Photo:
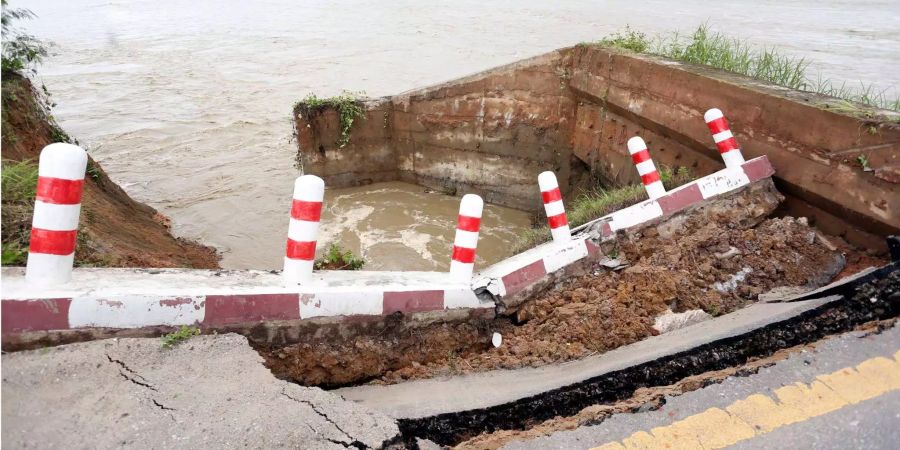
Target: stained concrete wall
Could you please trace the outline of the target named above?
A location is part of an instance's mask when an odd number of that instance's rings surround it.
[[[392,107],[389,99],[380,99],[362,103],[365,113],[363,118],[356,119],[351,130],[351,141],[341,149],[337,144],[341,135],[341,127],[337,111],[329,108],[310,111],[298,106],[294,110],[295,137],[301,150],[297,156],[298,165],[308,174],[315,174],[323,178],[327,185],[334,187],[341,187],[363,185],[375,182],[396,180],[398,176],[396,153],[391,142],[391,121]]]
[[[566,83],[571,51],[558,51],[436,86],[408,92],[371,104],[362,125],[353,129],[351,142],[342,149],[335,148],[339,127],[337,114],[330,110],[311,120],[303,115],[295,116],[300,158],[305,172],[323,176],[329,186],[349,186],[379,181],[399,179],[454,194],[477,193],[490,203],[531,210],[541,206],[537,188],[537,175],[544,170],[555,170],[564,191],[581,178],[570,179],[572,163],[572,138],[574,101]],[[577,175],[584,175],[587,167],[576,161],[576,166],[583,168]]]
[[[625,145],[629,136],[642,135],[658,164],[689,167],[697,175],[706,175],[724,167],[702,116],[710,107],[722,108],[747,159],[767,154],[775,166],[777,187],[787,195],[784,213],[809,217],[818,228],[865,247],[884,249],[883,235],[900,233],[900,114],[863,107],[813,94],[794,91],[723,71],[594,46],[578,45],[438,85],[397,95],[371,104],[364,124],[353,128],[351,143],[342,149],[334,149],[338,118],[332,111],[312,119],[296,116],[300,159],[306,172],[324,176],[331,187],[347,186],[397,178],[457,194],[476,192],[489,202],[535,211],[541,206],[536,190],[536,175],[543,170],[556,170],[565,194],[587,181],[586,171],[608,184],[639,182]],[[865,170],[856,159],[865,154],[869,167]],[[310,140],[310,133],[322,138]]]
[[[883,236],[900,231],[900,158],[900,114],[854,106],[822,96],[790,90],[714,69],[683,64],[655,57],[619,52],[595,46],[573,47],[571,87],[579,101],[576,116],[574,153],[606,178],[620,182],[635,182],[637,178],[624,143],[632,134],[644,137],[655,160],[663,164],[687,166],[704,175],[723,166],[703,118],[703,113],[712,106],[723,109],[746,159],[766,154],[775,167],[777,185],[788,197],[786,212],[811,217],[819,228],[867,247],[883,247]],[[871,171],[863,171],[857,159],[858,155],[866,155]]]

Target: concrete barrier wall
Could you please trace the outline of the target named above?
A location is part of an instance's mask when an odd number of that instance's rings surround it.
[[[323,128],[327,132],[336,128],[336,118],[310,123],[297,118],[299,154],[308,173],[324,175],[333,187],[397,178],[454,193],[478,193],[488,202],[537,211],[541,203],[532,196],[534,178],[541,170],[555,170],[565,194],[580,183],[587,171],[611,183],[638,183],[625,143],[630,136],[641,135],[659,164],[688,167],[701,176],[724,167],[702,116],[709,107],[722,108],[747,159],[766,154],[778,170],[777,187],[788,196],[783,211],[794,216],[807,216],[819,229],[864,247],[884,250],[883,236],[900,232],[900,113],[877,110],[813,94],[794,91],[723,71],[588,45],[578,45],[460,79],[378,101],[367,114],[366,125],[354,129],[350,146],[340,150],[321,149],[304,137],[304,130]],[[865,171],[857,158],[863,154],[869,163]]]
[[[463,193],[472,192],[480,194],[487,202],[536,211],[542,204],[534,194],[537,175],[547,169],[555,172],[565,193],[570,187],[570,168],[573,98],[563,80],[569,63],[569,52],[554,52],[545,55],[437,86],[409,92],[393,97],[394,113],[393,144],[397,150],[401,179],[450,192]]]
[[[777,185],[788,197],[787,210],[794,215],[811,217],[814,224],[825,232],[844,236],[856,244],[871,248],[883,248],[883,236],[900,231],[900,113],[877,111],[816,95],[778,87],[714,69],[683,64],[655,57],[618,52],[597,46],[581,46],[573,48],[571,87],[579,101],[576,113],[574,153],[612,181],[634,183],[635,177],[623,142],[637,133],[646,140],[654,157],[664,164],[686,166],[704,175],[723,166],[703,119],[703,113],[714,105],[724,111],[746,158],[767,155],[778,171]],[[863,171],[857,159],[859,155],[867,156],[870,171]]]
[[[540,172],[551,170],[556,173],[564,193],[570,191],[572,167],[571,148],[574,102],[565,80],[571,52],[561,50],[450,82],[405,93],[370,103],[362,126],[354,126],[350,143],[340,150],[334,147],[339,127],[337,115],[332,110],[313,118],[294,114],[299,149],[298,156],[306,172],[322,176],[330,187],[351,186],[373,182],[399,179],[456,195],[475,192],[488,202],[533,211],[541,207],[540,197],[534,197],[535,181]],[[587,172],[583,169],[575,177]]]

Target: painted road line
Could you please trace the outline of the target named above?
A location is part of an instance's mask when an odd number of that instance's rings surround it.
[[[610,442],[591,450],[618,450],[651,448],[686,449],[700,448],[709,449],[723,448],[770,432],[783,426],[804,421],[900,389],[900,350],[894,354],[894,359],[877,357],[866,360],[854,367],[847,367],[825,375],[820,375],[809,384],[797,383],[774,390],[775,398],[760,394],[754,394],[733,403],[724,409],[712,408],[665,426],[653,428],[649,431],[638,431],[619,442]]]

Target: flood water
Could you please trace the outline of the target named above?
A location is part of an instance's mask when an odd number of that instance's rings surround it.
[[[293,178],[299,174],[292,166],[295,146],[291,139],[290,106],[310,92],[324,97],[348,89],[378,97],[450,79],[579,42],[597,39],[626,25],[649,33],[687,30],[702,23],[763,45],[774,45],[817,61],[811,68],[827,78],[897,86],[900,82],[900,2],[859,0],[739,1],[713,3],[700,1],[471,1],[379,1],[98,0],[10,0],[11,7],[30,7],[40,18],[25,25],[30,33],[58,44],[39,74],[58,104],[54,112],[63,127],[82,142],[129,194],[172,217],[175,234],[214,245],[223,252],[223,267],[277,269],[281,263]],[[322,241],[336,239],[368,256],[371,268],[446,268],[457,199],[423,193],[421,188],[392,183],[367,189],[328,190],[329,212]],[[487,264],[504,256],[517,229],[528,225],[524,212],[488,207],[479,254]]]

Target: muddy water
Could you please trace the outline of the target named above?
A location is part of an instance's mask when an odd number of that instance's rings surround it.
[[[775,45],[818,62],[812,68],[830,78],[874,82],[886,87],[900,84],[900,2],[892,0],[803,0],[790,2],[740,0],[712,6],[699,0],[627,2],[610,1],[550,2],[533,0],[488,2],[469,0],[445,2],[401,0],[392,2],[344,1],[130,0],[11,0],[12,6],[28,6],[40,17],[26,26],[31,33],[58,44],[40,74],[59,105],[53,113],[64,127],[79,139],[129,193],[172,217],[176,234],[211,243],[224,252],[223,266],[234,268],[276,268],[280,265],[286,211],[294,176],[290,115],[291,105],[310,92],[328,96],[349,88],[380,96],[446,80],[581,41],[596,39],[627,24],[649,33],[691,28],[703,22],[764,45]],[[433,243],[406,245],[404,240],[364,250],[405,266],[405,257],[445,244],[437,237]],[[441,197],[418,198],[401,209],[441,210]],[[501,223],[512,229],[525,221],[520,213],[496,209]],[[501,255],[509,242],[500,237],[480,250],[482,255]],[[375,202],[370,217],[394,218]],[[396,226],[373,219],[375,228]],[[428,230],[409,221],[408,230]],[[365,247],[366,230],[356,229]],[[446,258],[432,253],[439,265]]]
[[[447,270],[449,266],[459,206],[459,198],[431,192],[412,184],[397,182],[388,182],[362,187],[326,191],[325,203],[320,238],[323,247],[335,241],[365,257],[368,269],[426,270]],[[509,255],[508,244],[515,239],[517,231],[529,226],[527,214],[494,205],[486,205],[483,213],[476,264],[483,267],[485,263],[497,261]]]

